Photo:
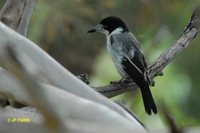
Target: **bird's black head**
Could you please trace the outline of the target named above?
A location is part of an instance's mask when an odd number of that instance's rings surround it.
[[[101,32],[106,34],[107,33],[109,34],[113,31],[118,28],[122,28],[123,32],[127,32],[128,30],[127,26],[126,25],[120,18],[111,16],[109,17],[107,17],[100,21],[100,23],[92,29],[88,31],[88,33],[97,32]]]
[[[103,19],[103,20],[99,23],[103,25],[104,29],[108,30],[109,32],[110,33],[116,29],[118,28],[122,28],[124,32],[125,31],[128,31],[128,29],[126,25],[120,18],[111,16],[109,17],[107,17]]]

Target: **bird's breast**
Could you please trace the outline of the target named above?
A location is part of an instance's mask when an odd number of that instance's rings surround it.
[[[114,56],[119,56],[117,57],[122,56],[124,55],[123,47],[123,44],[119,42],[118,41],[117,39],[112,36],[111,36],[107,38],[107,47],[110,53]]]
[[[110,54],[112,58],[114,64],[116,68],[122,77],[123,75],[124,77],[125,72],[124,72],[122,64],[122,60],[124,56],[123,56],[124,54],[122,50],[122,46],[118,45],[120,44],[116,42],[116,39],[115,41],[113,37],[112,40],[113,38],[112,42],[111,39],[112,38],[107,38],[107,47]]]

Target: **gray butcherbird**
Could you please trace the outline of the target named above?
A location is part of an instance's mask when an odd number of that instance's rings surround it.
[[[96,32],[100,32],[105,34],[107,39],[107,47],[110,53],[115,66],[118,71],[122,77],[123,77],[127,75],[138,85],[141,91],[142,96],[145,109],[146,112],[151,116],[152,110],[155,115],[157,112],[157,108],[154,101],[149,87],[150,81],[147,74],[147,63],[146,65],[145,59],[140,48],[140,45],[138,41],[134,35],[130,32],[129,31],[126,25],[120,18],[114,17],[106,17],[96,26],[87,32],[89,33]]]

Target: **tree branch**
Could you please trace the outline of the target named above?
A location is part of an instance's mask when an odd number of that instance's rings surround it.
[[[11,97],[18,101],[26,104],[27,105],[36,106],[41,113],[47,121],[46,122],[53,127],[60,127],[63,131],[65,128],[65,121],[69,119],[82,120],[89,122],[111,125],[118,127],[126,128],[131,129],[139,129],[144,132],[146,131],[140,123],[132,115],[131,118],[132,120],[128,119],[120,114],[109,107],[91,100],[86,99],[74,94],[51,85],[42,83],[35,78],[33,72],[38,71],[37,66],[33,66],[31,62],[31,58],[27,58],[29,57],[19,48],[9,47],[14,45],[6,44],[1,44],[0,49],[0,64],[8,71],[0,70],[0,93],[8,97]],[[62,100],[65,104],[60,104]],[[97,95],[101,95],[100,94],[94,91]],[[129,115],[131,113],[125,112]],[[84,89],[84,85],[83,87],[80,89]],[[108,98],[107,101],[111,101]]]
[[[26,36],[30,20],[33,10],[38,0],[26,0],[25,5],[23,9],[23,10],[18,26],[16,30],[17,32],[25,36]]]
[[[181,52],[185,49],[196,36],[198,33],[200,25],[200,7],[197,7],[194,11],[190,21],[186,28],[185,29],[176,42],[172,44],[170,48],[168,48],[168,50],[162,54],[160,56],[153,64],[154,65],[149,66],[148,71],[149,69],[149,75],[152,80],[152,82],[154,78],[159,75],[162,75],[162,72],[165,67]],[[118,82],[118,83],[107,85],[108,86],[96,87],[95,89],[102,94],[108,97],[113,97],[128,91],[132,91],[136,89],[137,87],[135,83],[134,82],[126,83],[122,83]]]
[[[0,21],[1,21],[9,27],[16,31],[17,32],[24,36],[26,36],[27,31],[30,19],[30,18],[32,14],[33,9],[37,1],[38,0],[7,0],[4,5],[0,12]],[[10,103],[7,100],[7,98],[5,98],[2,96],[0,96],[0,105],[3,106],[9,105],[6,103]],[[22,107],[25,105],[20,105],[22,104],[16,102],[11,99],[10,98],[11,105],[15,107]]]
[[[19,33],[25,36],[27,31],[30,19],[30,18],[32,14],[33,9],[37,1],[38,0],[7,0],[4,5],[0,12],[0,21],[1,21],[9,27],[15,30]]]

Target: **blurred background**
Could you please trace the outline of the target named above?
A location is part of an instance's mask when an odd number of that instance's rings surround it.
[[[127,24],[129,28],[135,35],[141,43],[148,64],[152,64],[158,56],[170,46],[180,35],[189,21],[193,10],[200,4],[200,0],[114,0],[61,0],[57,1],[53,0],[39,0],[36,6],[32,16],[28,33],[28,37],[36,43],[74,74],[77,75],[84,73],[88,73],[90,78],[91,85],[96,87],[108,84],[112,81],[119,80],[120,77],[115,68],[107,51],[105,43],[105,36],[101,34],[88,34],[86,33],[89,29],[97,24],[103,18],[109,16],[116,16],[122,18]],[[139,89],[136,91],[123,94],[112,99],[121,101],[137,115],[148,128],[153,129],[161,129],[166,127],[166,122],[163,121],[162,108],[164,105],[170,112],[179,127],[183,127],[200,126],[200,66],[200,37],[197,37],[188,48],[174,59],[172,63],[168,65],[164,71],[164,76],[155,78],[156,86],[152,88],[152,92],[160,113],[157,115],[149,116],[145,113]],[[2,6],[5,0],[1,0],[0,5]]]

